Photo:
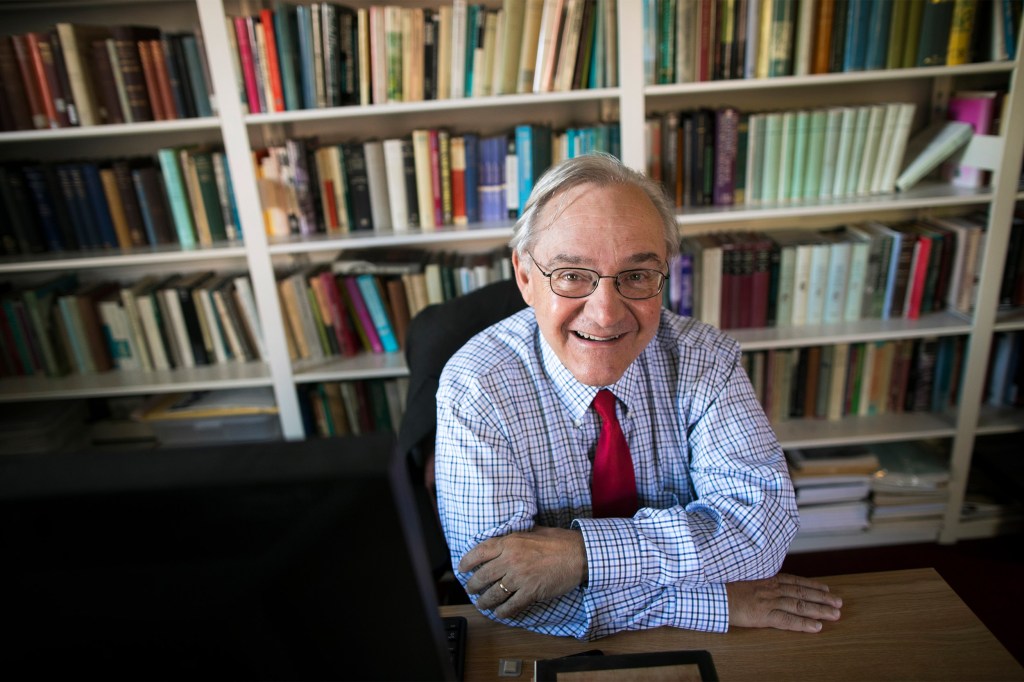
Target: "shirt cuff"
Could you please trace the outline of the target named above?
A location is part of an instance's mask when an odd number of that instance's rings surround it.
[[[642,574],[642,559],[638,540],[632,519],[618,518],[580,518],[573,521],[573,527],[580,529],[584,540],[587,564],[587,588],[592,589],[618,588],[623,586],[639,584]]]

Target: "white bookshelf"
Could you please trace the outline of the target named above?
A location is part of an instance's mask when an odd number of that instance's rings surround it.
[[[421,230],[271,239],[265,234],[251,152],[266,143],[291,136],[360,139],[406,134],[414,127],[445,126],[483,133],[506,130],[523,121],[549,122],[556,127],[619,120],[623,160],[633,168],[645,169],[644,121],[649,113],[729,103],[750,110],[788,109],[832,103],[870,103],[910,99],[917,102],[919,119],[954,89],[978,82],[1008,87],[1007,122],[1000,135],[977,145],[995,171],[989,188],[967,191],[927,182],[905,193],[769,206],[708,207],[688,210],[677,217],[681,233],[780,226],[816,227],[863,219],[982,209],[990,213],[977,313],[970,319],[947,313],[928,314],[917,320],[869,320],[837,325],[732,331],[746,351],[941,336],[968,336],[969,347],[959,409],[949,414],[908,414],[844,419],[838,422],[793,420],[774,425],[785,448],[938,438],[951,440],[951,501],[944,523],[927,528],[917,523],[861,533],[797,538],[797,551],[942,539],[946,542],[998,532],[999,523],[961,523],[958,512],[966,486],[974,439],[978,435],[1024,431],[1024,415],[1015,410],[993,410],[982,405],[985,376],[993,333],[1024,329],[1024,314],[996,312],[998,286],[1015,202],[1024,197],[1019,187],[1024,131],[1024,99],[1020,61],[822,75],[645,86],[643,74],[643,24],[639,2],[619,0],[619,87],[535,95],[517,95],[254,114],[244,111],[237,95],[225,15],[252,13],[264,5],[257,2],[225,0],[151,0],[144,2],[58,0],[0,3],[5,33],[35,30],[63,20],[87,23],[151,23],[174,31],[202,27],[218,108],[217,117],[69,129],[0,133],[0,159],[14,159],[30,155],[46,159],[148,153],[164,145],[217,144],[226,150],[246,242],[184,251],[176,247],[0,260],[0,279],[33,278],[64,270],[127,280],[143,272],[206,269],[247,271],[252,281],[270,361],[162,372],[118,372],[56,379],[0,380],[0,402],[129,395],[256,386],[273,387],[285,438],[305,437],[297,392],[304,383],[407,376],[405,361],[399,353],[311,362],[290,363],[274,275],[275,268],[310,259],[329,259],[341,249],[407,246],[475,252],[503,245],[511,235],[511,222]],[[407,0],[404,4],[437,6],[441,0]]]

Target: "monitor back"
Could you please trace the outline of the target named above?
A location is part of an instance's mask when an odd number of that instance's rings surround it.
[[[0,602],[8,634],[0,651],[0,668],[10,678],[92,677],[145,679],[220,678],[273,679],[453,679],[407,475],[388,434],[336,439],[252,444],[206,448],[0,457]]]

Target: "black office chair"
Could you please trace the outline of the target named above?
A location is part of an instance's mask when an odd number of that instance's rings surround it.
[[[478,332],[525,307],[525,303],[514,280],[504,280],[484,286],[466,295],[425,308],[411,321],[407,334],[405,353],[409,371],[409,385],[405,411],[398,433],[398,449],[405,455],[415,493],[440,603],[467,603],[468,599],[460,584],[452,577],[449,550],[442,532],[437,511],[433,472],[434,442],[436,431],[436,393],[441,372],[450,357]]]

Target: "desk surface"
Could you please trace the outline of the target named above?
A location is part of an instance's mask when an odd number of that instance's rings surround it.
[[[845,600],[840,622],[826,623],[820,633],[808,634],[765,629],[735,629],[725,634],[711,634],[668,628],[637,632],[623,632],[590,643],[538,634],[492,622],[471,606],[442,606],[442,615],[463,615],[469,620],[465,682],[481,680],[532,680],[534,659],[558,657],[596,648],[607,654],[664,650],[703,649],[711,652],[720,680],[864,680],[887,679],[1024,680],[1024,670],[933,568],[836,576],[822,579]],[[520,678],[498,677],[499,658],[523,660]]]

